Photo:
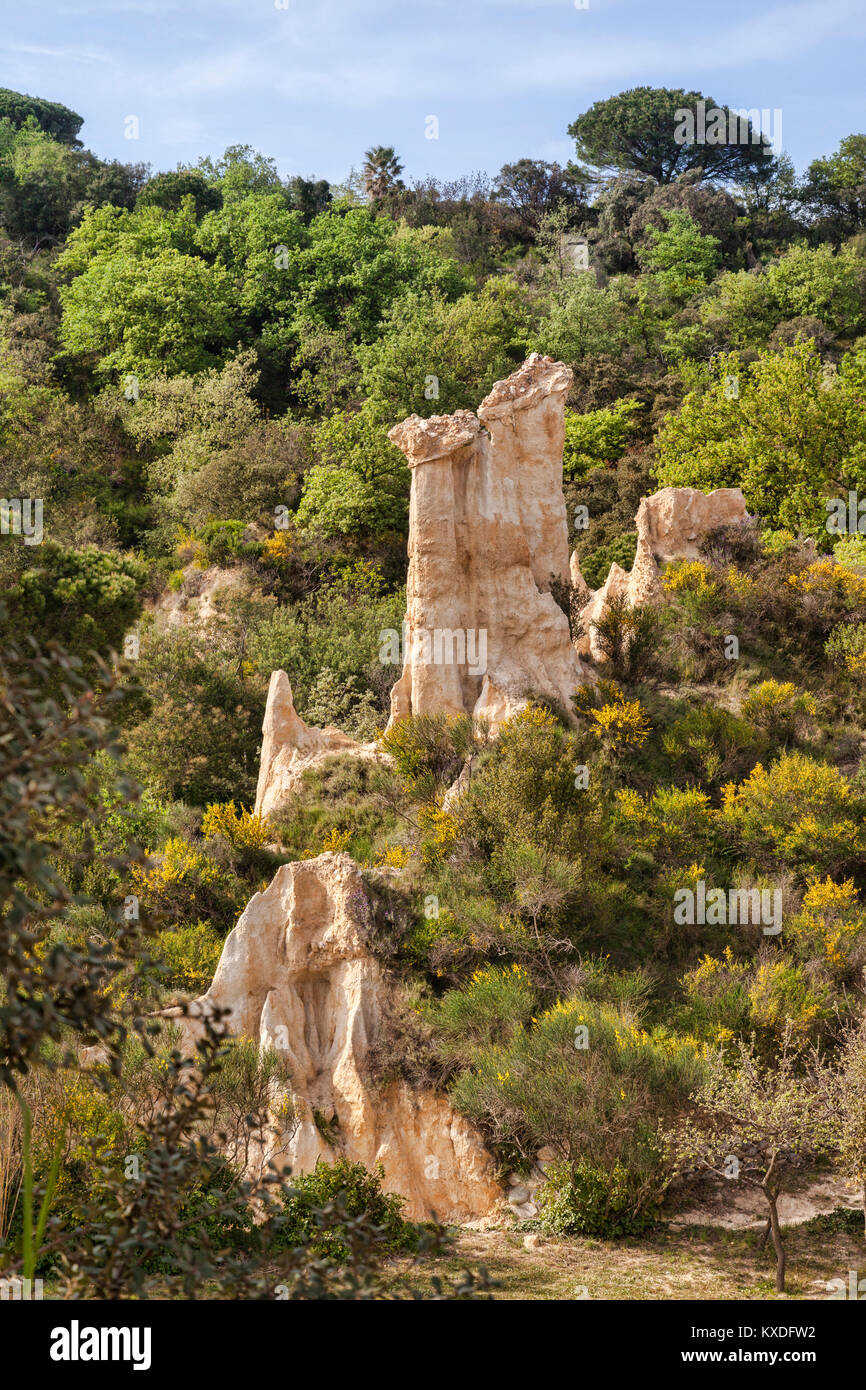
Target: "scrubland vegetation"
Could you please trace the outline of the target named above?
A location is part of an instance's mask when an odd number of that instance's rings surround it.
[[[406,1296],[400,1261],[416,1261],[425,1296],[462,1297],[485,1291],[440,1249],[441,1233],[409,1225],[372,1175],[345,1165],[274,1187],[266,1221],[242,1172],[261,1127],[280,1059],[210,1036],[194,1068],[152,1016],[207,989],[228,930],[280,863],[344,848],[364,867],[375,909],[374,949],[395,983],[395,1007],[375,1056],[376,1078],[442,1087],[481,1131],[504,1170],[528,1173],[540,1149],[551,1155],[535,1227],[561,1240],[604,1241],[608,1266],[638,1239],[653,1260],[669,1219],[707,1172],[757,1186],[776,1254],[755,1253],[757,1291],[783,1287],[787,1242],[796,1292],[816,1296],[796,1267],[803,1242],[779,1228],[777,1198],[804,1172],[840,1173],[862,1191],[866,1174],[866,135],[852,135],[799,175],[787,159],[747,145],[723,163],[673,144],[652,170],[638,153],[641,123],[698,95],[640,91],[597,106],[574,122],[577,162],[565,168],[528,159],[452,185],[406,179],[393,149],[372,149],[343,186],[280,177],[273,160],[242,145],[174,172],[101,161],[78,143],[80,119],[62,107],[0,92],[0,456],[4,499],[40,499],[44,536],[1,535],[0,804],[0,1248],[6,1273],[43,1274],[62,1296],[274,1297]],[[533,350],[572,367],[564,465],[570,537],[590,586],[633,559],[639,498],[663,486],[741,487],[755,523],[710,534],[699,558],[665,567],[662,604],[635,612],[613,603],[599,633],[611,658],[567,712],[534,700],[495,737],[471,719],[419,716],[384,731],[397,668],[380,660],[381,634],[402,625],[410,475],[386,431],[404,417],[471,409]],[[252,815],[267,680],[286,669],[302,717],[383,745],[390,767],[336,757],[307,774],[291,805],[269,822]],[[678,916],[679,894],[699,886],[782,894],[783,931]],[[747,1286],[739,1234],[729,1292]],[[464,771],[468,790],[445,806],[445,792]]]

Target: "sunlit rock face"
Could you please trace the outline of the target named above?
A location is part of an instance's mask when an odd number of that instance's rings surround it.
[[[477,1132],[443,1095],[397,1083],[379,1089],[368,1079],[366,1065],[370,1048],[378,1037],[389,984],[367,944],[370,909],[364,881],[354,861],[345,853],[324,853],[315,859],[282,865],[266,890],[254,896],[226,941],[211,989],[192,1006],[193,1015],[220,1008],[230,1031],[274,1050],[289,1068],[292,1120],[279,1121],[286,1108],[274,1095],[272,1132],[264,1153],[256,1155],[257,1172],[267,1159],[305,1173],[321,1158],[331,1162],[339,1153],[371,1169],[382,1163],[385,1189],[405,1196],[410,1218],[458,1222],[485,1217],[501,1203],[504,1193],[494,1179],[492,1161]]]
[[[332,725],[322,729],[307,725],[295,709],[291,685],[285,671],[277,670],[271,676],[262,733],[262,742],[255,808],[257,814],[267,817],[278,811],[288,802],[299,785],[303,772],[322,763],[326,757],[336,754],[346,754],[372,760],[381,756],[375,743],[361,744]]]
[[[391,718],[441,711],[485,717],[494,729],[534,694],[552,698],[570,712],[573,692],[588,676],[572,644],[564,605],[570,576],[566,513],[561,483],[565,401],[573,373],[562,364],[534,353],[510,378],[495,385],[475,415],[468,411],[424,419],[413,415],[391,430],[389,437],[403,452],[412,471],[406,616],[402,674],[391,694]]]
[[[580,611],[581,633],[577,642],[578,652],[599,662],[606,660],[594,626],[608,610],[611,600],[622,594],[630,607],[657,602],[662,593],[660,565],[679,559],[697,559],[700,554],[700,542],[716,527],[746,524],[750,519],[740,489],[718,489],[707,494],[696,489],[668,487],[642,500],[636,516],[637,550],[631,570],[626,572],[614,561],[601,588],[593,593],[587,591],[586,600]],[[579,564],[575,553],[571,559],[573,585],[578,588]]]

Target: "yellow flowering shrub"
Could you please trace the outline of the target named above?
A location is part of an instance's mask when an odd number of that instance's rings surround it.
[[[249,896],[248,887],[238,878],[215,863],[206,853],[178,835],[168,839],[157,857],[146,864],[132,866],[131,877],[133,892],[139,897],[145,909],[163,913],[173,918],[207,918],[217,914],[225,924],[243,908]]]
[[[710,844],[714,831],[714,818],[709,795],[695,788],[662,788],[646,799],[632,788],[618,789],[615,795],[614,818],[617,829],[623,841],[632,849],[639,849],[651,854],[658,853],[669,859],[690,861],[697,847]]]
[[[663,573],[662,584],[665,592],[673,594],[686,592],[705,597],[714,594],[719,590],[715,580],[711,578],[709,567],[699,560],[681,560],[668,565]]]
[[[866,821],[849,782],[837,768],[800,752],[786,753],[767,768],[759,763],[739,786],[729,782],[722,789],[721,823],[738,837],[745,851],[760,862],[781,864],[799,870],[807,877],[846,870],[847,865],[860,862],[866,850]]]
[[[169,987],[192,994],[199,994],[206,991],[213,979],[222,949],[222,942],[207,922],[199,921],[195,923],[183,924],[161,932],[157,935],[155,953],[165,965],[167,972],[164,983]]]
[[[739,570],[734,566],[729,566],[725,574],[725,583],[738,600],[748,600],[752,595],[755,588],[755,583],[751,576],[745,572]]]
[[[421,855],[423,863],[429,867],[443,862],[451,852],[457,840],[459,824],[455,817],[439,807],[421,807],[419,814],[419,822],[425,834],[421,844]]]
[[[861,965],[866,957],[866,907],[860,903],[853,878],[838,883],[829,877],[811,881],[805,893],[801,909],[787,925],[787,933],[800,953],[812,958],[821,958],[833,969],[845,972]]]
[[[590,711],[591,730],[612,751],[641,748],[651,732],[651,725],[639,700],[627,701],[623,700],[604,705],[599,709]]]
[[[834,664],[842,667],[852,676],[859,680],[866,679],[866,623],[847,623],[836,626],[825,644],[825,653]]]
[[[390,846],[377,856],[374,867],[387,867],[400,869],[406,866],[412,858],[412,848],[404,845]]]
[[[791,734],[804,718],[815,716],[818,706],[813,696],[807,692],[798,691],[793,682],[778,682],[772,678],[760,683],[748,692],[742,703],[742,715],[757,727],[780,735]]]
[[[861,576],[845,566],[827,558],[823,558],[814,562],[804,570],[788,576],[788,582],[799,594],[823,593],[834,594],[852,606],[866,601],[866,576]]]
[[[232,800],[226,803],[212,803],[206,809],[202,823],[202,834],[207,838],[222,836],[235,848],[258,849],[266,845],[273,836],[268,820],[242,806],[236,807]]]
[[[782,958],[760,963],[756,968],[749,990],[752,1019],[756,1027],[772,1035],[775,1041],[780,1041],[788,1026],[792,1027],[795,1034],[804,1039],[814,1037],[820,1026],[834,1017],[834,1000],[830,985],[825,981],[807,976],[802,966]]]
[[[345,852],[352,838],[352,832],[348,830],[340,830],[336,827],[332,827],[322,841],[319,853],[330,852]],[[316,857],[315,853],[305,857]]]

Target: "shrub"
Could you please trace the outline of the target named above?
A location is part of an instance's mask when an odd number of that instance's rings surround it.
[[[478,1043],[471,1051],[471,1061],[451,1085],[454,1102],[510,1160],[528,1162],[543,1145],[551,1146],[559,1159],[572,1165],[584,1161],[610,1171],[618,1162],[630,1171],[648,1203],[658,1192],[661,1178],[654,1136],[659,1113],[672,1113],[702,1073],[703,1046],[693,1038],[675,1036],[664,1029],[642,1029],[629,1008],[573,997],[560,1001],[525,1024],[516,1023],[507,1042]]]
[[[806,692],[798,692],[792,682],[783,683],[770,679],[762,682],[750,691],[742,703],[742,715],[775,740],[783,743],[789,741],[801,727],[806,717],[815,715],[817,708],[814,698]]]
[[[635,557],[637,545],[637,534],[631,531],[615,537],[605,544],[580,557],[581,572],[590,588],[597,589],[603,586],[612,564],[616,563],[623,569],[630,571]]]
[[[639,700],[627,701],[623,698],[604,705],[599,709],[590,711],[591,729],[608,750],[616,754],[642,747],[651,732],[651,725]]]
[[[527,972],[516,964],[497,968],[491,966],[476,970],[463,990],[449,990],[428,1014],[435,1027],[438,1049],[446,1062],[469,1065],[476,1049],[480,1047],[495,1047],[506,1043],[516,1028],[528,1021],[534,1005],[535,993]]]
[[[248,886],[182,837],[173,836],[168,839],[154,862],[147,866],[134,865],[131,875],[132,883],[146,909],[166,914],[169,918],[215,918],[226,930],[230,929],[249,896]]]
[[[382,1192],[383,1168],[379,1164],[372,1173],[362,1165],[342,1157],[329,1164],[320,1159],[311,1173],[293,1178],[292,1187],[284,1199],[284,1215],[273,1239],[275,1250],[303,1244],[314,1254],[340,1264],[349,1257],[348,1227],[359,1218],[366,1218],[381,1230],[383,1250],[395,1251],[416,1249],[419,1237],[419,1229],[401,1216],[404,1198]],[[334,1210],[334,1220],[324,1228],[314,1217],[322,1208]]]
[[[713,705],[690,708],[662,734],[662,744],[665,752],[686,777],[716,788],[734,775],[744,775],[753,761],[753,754],[759,745],[757,733],[749,724],[723,708]]]
[[[454,781],[468,758],[479,748],[483,735],[469,716],[437,713],[415,716],[408,716],[396,722],[379,737],[379,747],[393,759],[406,790],[417,800],[429,801]]]
[[[606,1239],[641,1235],[654,1225],[658,1214],[659,1198],[648,1201],[638,1178],[619,1162],[610,1170],[583,1161],[576,1164],[549,1164],[546,1170],[546,1181],[536,1195],[543,1230],[554,1235],[579,1235]]]
[[[194,923],[182,924],[158,933],[155,944],[155,955],[168,967],[165,982],[169,987],[191,994],[200,994],[206,991],[213,979],[222,952],[222,941],[210,925],[202,920]]]
[[[273,836],[267,819],[241,806],[236,809],[234,799],[226,803],[212,803],[207,807],[202,822],[202,833],[205,838],[221,836],[236,849],[259,849],[265,846]]]
[[[619,594],[611,599],[605,611],[592,625],[595,631],[597,643],[608,660],[614,673],[630,679],[635,679],[646,672],[651,665],[657,638],[658,622],[655,610],[649,605],[630,606],[625,595]]]
[[[789,867],[803,877],[845,871],[861,864],[866,854],[866,817],[849,781],[836,768],[796,751],[782,756],[766,769],[759,763],[739,786],[731,783],[723,787],[720,826],[734,837],[744,852],[761,865]]]
[[[830,635],[825,646],[826,655],[835,665],[840,666],[850,675],[860,679],[866,677],[866,623],[850,623],[837,626]]]
[[[788,922],[787,935],[796,951],[808,960],[820,960],[835,972],[850,974],[861,966],[866,958],[866,910],[860,902],[852,878],[838,883],[828,877],[811,881],[805,893],[800,911]]]
[[[849,608],[866,602],[866,576],[861,576],[844,565],[829,559],[820,559],[802,570],[788,576],[788,582],[797,593],[837,597]]]
[[[631,852],[639,850],[667,863],[689,864],[696,852],[712,850],[716,842],[715,821],[708,794],[697,788],[660,788],[645,799],[632,788],[621,788],[616,792],[614,813],[616,827],[624,846]]]

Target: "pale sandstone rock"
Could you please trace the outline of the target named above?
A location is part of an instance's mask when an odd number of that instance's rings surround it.
[[[572,375],[565,365],[534,353],[510,378],[496,384],[475,415],[465,410],[424,420],[414,415],[392,429],[389,437],[405,454],[412,473],[404,669],[392,692],[391,721],[408,715],[432,712],[466,713],[486,719],[494,730],[536,692],[556,700],[569,710],[573,689],[590,678],[571,644],[567,617],[550,592],[551,581],[566,585],[570,578],[566,514],[562,491],[564,406]]]
[[[492,1161],[475,1129],[441,1095],[396,1084],[375,1092],[365,1075],[366,1058],[380,1028],[380,1010],[388,985],[365,940],[370,909],[362,877],[348,854],[323,853],[317,859],[282,865],[266,891],[254,895],[226,942],[211,988],[193,1007],[194,1014],[214,1008],[226,1009],[229,1030],[277,1051],[290,1068],[293,1104],[300,1123],[272,1136],[265,1156],[298,1172],[310,1171],[320,1156],[331,1162],[338,1152],[371,1168],[382,1162],[385,1189],[405,1196],[409,1217],[457,1222],[486,1216],[501,1203],[503,1193],[494,1179]],[[331,1123],[335,1148],[326,1141],[313,1119],[316,1110]]]
[[[583,655],[589,655],[597,662],[605,660],[604,654],[598,643],[596,630],[593,624],[598,622],[607,610],[610,600],[619,595],[628,593],[629,583],[629,573],[613,562],[602,589],[595,591],[589,601],[579,614],[582,630],[577,642],[578,652]]]
[[[271,674],[263,728],[260,765],[255,806],[256,813],[265,817],[280,809],[296,789],[305,770],[319,764],[327,757],[336,754],[348,754],[361,758],[375,760],[383,757],[375,743],[361,744],[333,726],[320,729],[307,725],[295,710],[291,686],[286,672],[279,670]]]
[[[583,631],[577,642],[578,652],[599,662],[605,659],[592,624],[600,619],[614,596],[624,594],[630,607],[656,603],[662,595],[660,564],[677,559],[695,559],[700,555],[699,544],[709,531],[719,526],[746,523],[749,519],[742,492],[738,489],[718,489],[708,494],[692,488],[668,487],[641,501],[636,518],[638,540],[635,559],[629,573],[613,562],[602,588],[590,596],[579,614]],[[572,575],[580,573],[576,553],[572,558]]]
[[[725,488],[717,489],[707,494],[693,488],[666,487],[649,498],[642,499],[636,519],[639,543],[643,540],[657,562],[665,563],[675,559],[695,559],[699,557],[699,543],[708,532],[718,526],[744,523],[749,519],[741,489]]]
[[[572,587],[576,592],[581,603],[587,603],[591,597],[592,593],[581,571],[577,551],[573,551],[570,560],[570,575]]]

